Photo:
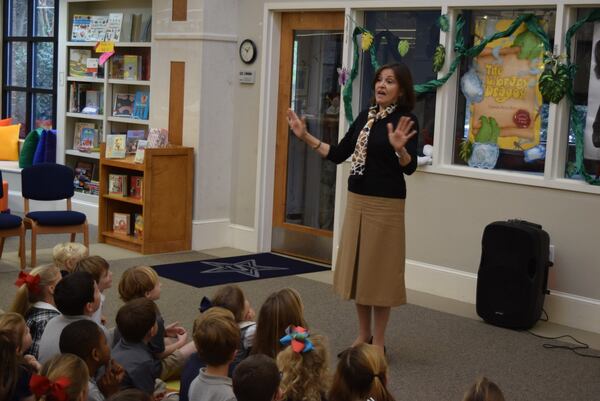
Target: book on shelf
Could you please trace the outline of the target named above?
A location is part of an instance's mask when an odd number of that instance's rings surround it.
[[[139,239],[143,239],[143,215],[140,213],[134,213],[134,230],[133,232],[134,238]]]
[[[125,145],[126,141],[126,134],[112,134],[106,136],[106,148],[105,157],[108,158],[125,158],[126,154],[126,149]]]
[[[140,140],[145,140],[145,130],[127,130],[126,137],[126,148],[128,154],[135,154],[137,150],[138,142]]]
[[[146,140],[138,140],[137,145],[136,154],[135,152],[134,162],[137,163],[142,163],[144,162],[145,150],[147,146],[148,141]]]
[[[113,232],[126,235],[130,234],[130,213],[125,213],[113,212]]]
[[[85,90],[85,105],[81,113],[90,114],[102,114],[102,108],[101,106],[102,102],[102,91],[96,90]]]
[[[97,146],[98,138],[98,129],[92,128],[84,127],[81,132],[80,142],[77,149],[81,151],[88,152],[93,148]]]
[[[165,148],[168,144],[168,130],[164,128],[151,128],[148,135],[147,142],[147,148]]]
[[[71,41],[85,41],[86,37],[90,27],[91,17],[90,15],[79,15],[77,14],[73,16],[72,23]]]
[[[108,194],[116,196],[128,196],[127,183],[127,175],[121,174],[108,174]]]
[[[92,195],[99,195],[99,181],[95,180],[91,180],[86,184],[88,193]],[[85,186],[84,189],[86,189]]]
[[[131,117],[132,116],[135,99],[135,95],[128,93],[117,93],[115,96],[113,111],[113,116]]]
[[[144,15],[135,13],[136,14],[132,14],[131,36],[131,41],[134,42],[139,42],[142,32],[142,22],[143,16]]]
[[[140,41],[143,42],[150,42],[151,40],[152,28],[152,17],[153,16],[149,15],[142,18],[142,24],[140,36]]]
[[[83,77],[87,76],[87,62],[90,57],[91,59],[91,50],[87,49],[79,49],[73,48],[69,50],[69,76],[76,77]]]
[[[121,27],[120,41],[123,42],[131,42],[132,20],[132,14],[128,13],[125,13],[122,20]]]
[[[89,76],[93,77],[97,77],[99,68],[99,59],[90,57],[86,59],[86,75]]]
[[[106,28],[105,39],[103,40],[108,41],[119,42],[120,40],[123,18],[123,13],[109,13],[108,20]]]
[[[87,188],[87,184],[91,181],[93,177],[94,167],[94,163],[86,161],[77,161],[74,171],[74,188],[77,189],[83,190]]]
[[[142,65],[141,56],[135,55],[123,55],[123,79],[130,80],[139,80],[141,77],[141,69]]]
[[[136,199],[142,199],[143,195],[143,177],[141,176],[130,176],[129,196]]]
[[[106,36],[106,32],[108,21],[108,16],[99,16],[92,15],[90,18],[90,24],[85,36],[85,42],[93,42],[104,41]]]
[[[145,91],[136,91],[134,103],[132,116],[133,118],[147,120],[149,113],[149,92]]]
[[[81,146],[81,141],[82,133],[83,129],[87,128],[88,129],[95,129],[95,123],[86,122],[82,122],[78,121],[80,122],[75,122],[74,126],[73,139],[73,149],[79,149]]]

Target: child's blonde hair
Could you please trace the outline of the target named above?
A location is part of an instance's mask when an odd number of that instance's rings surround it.
[[[362,343],[346,350],[341,353],[333,380],[328,399],[330,401],[343,401],[360,399],[364,400],[371,399],[374,401],[394,401],[393,397],[387,388],[387,363],[383,354],[377,346]]]
[[[279,341],[285,330],[290,325],[301,326],[308,329],[303,313],[304,309],[300,295],[295,289],[289,288],[285,288],[271,294],[264,302],[259,312],[254,343],[252,350],[252,354],[262,353],[275,358],[279,351],[283,348]]]
[[[193,339],[200,357],[207,365],[214,366],[219,366],[228,362],[239,345],[240,341],[240,331],[232,313],[227,309],[219,307],[212,307],[203,313],[194,321],[193,330]]]
[[[86,391],[88,387],[89,375],[87,366],[83,360],[75,355],[66,353],[55,356],[43,364],[40,375],[45,377],[53,383],[60,379],[65,378],[69,380],[69,384],[65,390],[67,397],[67,401],[77,401],[81,399],[81,395]],[[36,394],[37,401],[59,401],[50,391],[44,394]]]
[[[295,352],[290,345],[279,353],[276,360],[279,370],[282,374],[280,386],[283,393],[283,399],[292,400],[317,401],[321,401],[322,397],[325,397],[329,389],[331,381],[328,367],[329,365],[328,351],[326,345],[326,339],[320,335],[309,336],[309,339],[313,345],[313,350],[306,352]]]
[[[53,257],[55,265],[61,269],[63,269],[72,272],[75,265],[79,260],[87,256],[88,256],[88,248],[83,244],[72,242],[65,242],[56,245],[53,249]]]
[[[54,285],[61,279],[60,269],[53,264],[50,264],[33,268],[29,274],[33,276],[39,276],[40,280],[38,284],[39,290],[38,292],[30,291],[27,284],[23,284],[18,288],[10,310],[12,312],[18,313],[24,317],[33,304],[44,299],[47,294],[50,285]]]
[[[126,270],[121,277],[118,288],[120,297],[125,303],[135,298],[144,297],[146,293],[152,290],[158,283],[159,279],[157,274],[150,266],[135,266]]]
[[[19,313],[8,312],[0,315],[0,332],[5,332],[10,338],[17,348],[17,351],[22,354],[25,350],[23,347],[23,340],[25,333],[27,329],[26,323],[23,317]]]
[[[99,283],[104,273],[108,271],[109,267],[109,263],[103,257],[96,255],[88,256],[81,259],[75,264],[73,271],[85,271],[91,274],[96,282]]]
[[[476,381],[464,395],[463,401],[505,401],[503,394],[499,387],[493,382],[489,380],[485,377],[478,378]]]
[[[241,288],[236,285],[227,285],[218,290],[215,294],[212,300],[212,305],[224,308],[230,310],[233,314],[236,322],[240,322],[244,320],[245,296]]]

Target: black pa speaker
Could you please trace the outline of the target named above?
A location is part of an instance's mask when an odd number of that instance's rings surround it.
[[[477,314],[486,322],[499,326],[514,329],[527,329],[533,326],[540,317],[547,288],[549,261],[549,235],[539,225],[520,220],[494,222],[486,226],[482,238],[482,254],[478,273],[476,303]]]

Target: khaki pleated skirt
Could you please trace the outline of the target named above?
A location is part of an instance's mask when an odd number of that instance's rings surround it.
[[[334,275],[334,291],[344,299],[354,299],[357,304],[390,307],[406,304],[405,271],[405,250],[404,199],[389,198],[361,195],[349,192]]]

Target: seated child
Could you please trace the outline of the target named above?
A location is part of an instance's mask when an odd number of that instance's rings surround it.
[[[155,381],[161,374],[161,363],[150,350],[149,343],[158,330],[157,319],[157,308],[153,301],[143,297],[134,299],[128,302],[119,309],[116,318],[117,327],[121,337],[112,350],[112,358],[127,372],[121,383],[121,388],[137,388],[152,396],[155,388]]]
[[[151,352],[157,356],[161,363],[161,369],[160,378],[165,381],[172,378],[179,377],[185,362],[196,350],[193,342],[187,342],[187,333],[184,328],[175,323],[165,327],[164,321],[157,307],[157,318],[158,330],[155,336],[150,340],[149,347]],[[121,299],[126,302],[138,298],[144,297],[152,301],[156,301],[160,298],[161,288],[157,273],[150,266],[137,266],[128,269],[124,272],[120,280],[118,289]]]
[[[24,351],[30,347],[32,340],[27,326],[22,316],[16,313],[5,313],[0,316],[0,337],[4,338],[6,352],[11,350],[15,353],[7,357],[14,362],[10,363],[13,372],[2,371],[1,374],[10,374],[7,381],[12,383],[11,398],[1,398],[11,401],[30,401],[33,397],[28,385],[32,374],[37,373],[41,367],[35,358],[30,355],[24,355]],[[6,363],[3,356],[2,364]]]
[[[293,339],[304,345],[296,348],[288,346],[279,353],[276,359],[278,368],[282,375],[281,380],[282,399],[288,401],[324,401],[329,390],[330,382],[328,350],[325,345],[325,337],[318,335],[312,336],[301,327],[290,326],[287,331],[287,335],[280,340],[283,345],[289,345]]]
[[[51,319],[47,324],[39,343],[39,360],[43,363],[55,355],[60,353],[59,344],[60,336],[62,331],[68,324],[78,320],[86,319],[90,320],[99,307],[100,301],[100,294],[96,284],[90,274],[86,272],[73,272],[64,277],[56,286],[54,297],[57,308],[61,314]],[[112,338],[111,334],[104,326],[100,326],[103,330],[108,342],[112,343]]]
[[[17,348],[11,338],[10,334],[6,332],[0,332],[0,400],[13,400],[13,396],[17,385],[19,366],[17,355]]]
[[[193,336],[200,358],[206,363],[206,367],[200,369],[198,376],[191,383],[188,395],[189,401],[201,401],[205,400],[218,401],[235,401],[232,385],[232,380],[228,376],[229,365],[233,362],[240,339],[240,332],[233,316],[229,311],[224,312],[223,308],[213,307],[201,315],[194,323],[194,329]]]
[[[363,343],[342,351],[333,380],[328,399],[330,401],[366,400],[371,399],[374,401],[394,401],[393,396],[386,387],[387,379],[387,363],[378,346]]]
[[[29,327],[32,338],[32,345],[26,353],[32,355],[36,358],[39,356],[39,342],[45,329],[47,322],[52,318],[60,314],[55,304],[54,297],[55,288],[62,277],[58,268],[52,264],[41,266],[35,268],[29,273],[23,271],[19,273],[19,277],[15,283],[18,287],[17,292],[10,311],[20,314],[25,318],[27,326]]]
[[[31,390],[38,400],[53,401],[81,401],[85,400],[89,377],[88,371],[84,362],[81,358],[71,354],[62,354],[54,357],[47,361],[42,367],[40,375],[33,375],[30,384]]]
[[[79,320],[68,325],[64,328],[61,334],[59,344],[61,353],[68,353],[76,355],[82,359],[86,364],[90,376],[87,397],[87,401],[103,401],[108,397],[118,392],[125,373],[122,367],[117,363],[111,360],[111,352],[104,335],[98,324],[90,320]],[[96,376],[100,368],[104,368],[104,373],[97,382]]]
[[[88,250],[86,246],[82,244],[73,242],[65,242],[56,245],[53,249],[53,254],[54,264],[60,269],[63,276],[73,271],[76,263],[81,259],[88,256]]]
[[[489,380],[485,377],[481,377],[476,381],[464,395],[463,401],[505,401],[503,394],[499,387],[493,382]]]
[[[263,354],[252,355],[240,362],[233,374],[233,390],[236,397],[237,401],[277,401],[281,400],[281,391],[279,387],[280,381],[280,373],[274,360]]]
[[[190,386],[192,382],[198,375],[199,369],[206,367],[206,363],[200,356],[198,352],[194,352],[189,358],[185,365],[181,375],[179,401],[189,401],[188,395]],[[202,320],[203,316],[210,310],[213,318],[221,317],[225,319],[230,319],[232,315],[230,310],[220,307],[213,307],[211,306],[195,319],[193,328],[193,332],[196,332],[198,326]],[[229,365],[228,376],[232,378],[233,371],[232,367],[233,363]]]
[[[264,302],[259,312],[254,343],[252,350],[252,354],[264,354],[274,358],[283,347],[279,341],[286,328],[291,325],[304,327],[308,330],[308,326],[304,318],[304,307],[300,295],[295,289],[289,288],[285,288],[271,294]]]
[[[232,365],[235,368],[239,362],[249,355],[253,344],[256,331],[255,313],[240,287],[236,285],[228,285],[219,289],[215,294],[211,303],[214,306],[222,307],[231,311],[240,329],[241,340],[236,357]]]
[[[92,320],[99,324],[106,325],[106,320],[102,315],[103,306],[106,298],[103,291],[109,289],[112,285],[112,273],[109,269],[109,264],[105,259],[100,256],[95,255],[84,257],[75,264],[74,271],[86,271],[92,275],[97,285],[101,295],[100,309],[92,316]]]

